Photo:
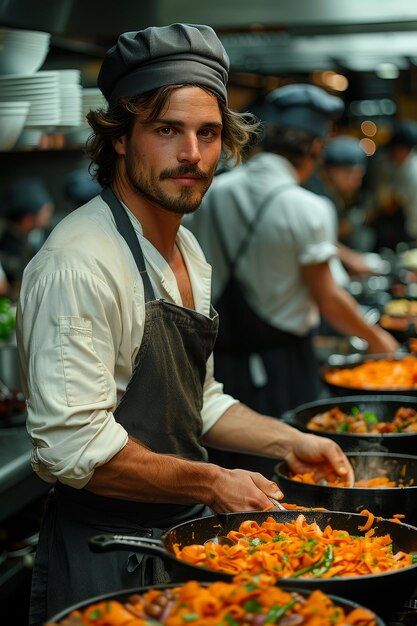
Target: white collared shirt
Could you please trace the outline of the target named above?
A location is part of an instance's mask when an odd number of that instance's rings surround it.
[[[307,333],[319,323],[318,307],[310,295],[302,276],[302,267],[330,261],[337,253],[329,201],[301,187],[298,182],[295,169],[287,159],[273,153],[259,153],[244,164],[216,177],[205,196],[199,209],[193,214],[185,218],[184,223],[196,236],[213,270],[213,301],[215,305],[226,284],[229,274],[229,268],[220,245],[212,213],[217,215],[230,258],[234,260],[240,244],[246,236],[248,225],[255,219],[256,226],[244,253],[235,267],[234,272],[251,307],[263,319],[276,328],[302,336]],[[271,198],[261,217],[255,217],[258,210],[268,193],[280,186],[284,189]]]
[[[131,377],[134,362],[142,340],[145,317],[145,306],[143,284],[130,250],[116,228],[113,217],[106,203],[99,196],[73,212],[58,224],[42,248],[25,269],[18,305],[17,334],[22,366],[22,384],[28,407],[27,429],[34,445],[32,460],[33,469],[46,481],[53,482],[57,479],[66,484],[81,488],[89,481],[96,467],[109,461],[127,443],[127,432],[114,418],[113,412]],[[190,277],[196,310],[207,317],[210,311],[211,271],[193,235],[181,226],[176,239]],[[129,216],[140,241],[155,295],[178,305],[183,305],[174,274],[158,251],[143,236],[140,224],[129,211]],[[207,365],[202,414],[204,435],[236,400],[223,393],[222,385],[214,380],[212,356]]]

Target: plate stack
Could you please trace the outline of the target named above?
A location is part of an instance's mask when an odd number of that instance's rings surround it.
[[[58,71],[43,71],[27,75],[12,75],[0,76],[0,101],[25,101],[30,103],[29,112],[25,123],[25,127],[55,127],[60,121],[61,114],[60,105],[59,76]]]
[[[39,81],[32,82],[32,78],[42,65],[48,53],[51,35],[45,32],[8,28],[0,28],[0,150],[10,150],[18,144],[27,127],[37,124],[39,117],[39,108],[45,85],[45,81]],[[39,142],[39,134],[35,140]],[[50,109],[45,114],[50,115]]]
[[[82,90],[80,82],[80,71],[73,69],[58,70],[59,80],[60,102],[60,115],[59,126],[65,127],[72,126],[80,126],[82,119]]]
[[[92,110],[96,110],[102,108],[107,108],[107,103],[99,88],[82,88],[81,93],[81,121],[80,126],[65,133],[65,140],[68,145],[84,145],[88,138],[91,132],[91,129],[86,118],[87,114]]]

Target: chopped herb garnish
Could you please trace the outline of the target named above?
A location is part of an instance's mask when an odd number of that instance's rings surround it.
[[[244,603],[244,608],[246,612],[257,613],[261,612],[262,606],[262,604],[255,598],[249,600]]]
[[[274,624],[290,609],[296,604],[297,600],[293,600],[282,606],[273,605],[267,615],[264,624]]]
[[[191,613],[186,613],[182,615],[182,620],[186,623],[194,621],[199,619],[200,617],[201,616],[197,613],[193,613],[189,612]]]

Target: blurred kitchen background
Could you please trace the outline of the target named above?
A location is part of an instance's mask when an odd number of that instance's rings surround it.
[[[370,160],[391,137],[394,120],[417,120],[417,3],[413,0],[213,0],[147,0],[0,0],[0,197],[12,179],[30,177],[44,183],[53,205],[46,229],[32,228],[30,242],[34,249],[42,243],[42,236],[65,215],[88,198],[91,188],[88,181],[73,174],[88,170],[83,147],[90,130],[84,118],[89,109],[101,106],[103,102],[95,81],[104,54],[122,32],[179,22],[208,24],[216,30],[230,57],[229,104],[235,110],[243,111],[258,97],[286,83],[306,82],[316,84],[343,98],[346,112],[335,129],[335,134],[348,134],[358,139]],[[25,429],[15,350],[8,340],[13,334],[13,302],[1,301],[0,306],[0,379],[5,385],[0,390],[0,401],[12,393],[13,410],[0,404],[0,438],[4,443],[0,450],[0,600],[13,611],[15,626],[25,624],[32,558],[36,547],[39,519],[48,486],[34,476],[29,464],[30,446]],[[417,257],[410,245],[401,243],[390,250],[381,250],[374,276],[350,281],[350,289],[360,303],[378,316],[393,295],[417,298]],[[363,348],[355,339],[333,338],[322,340],[323,359],[337,349],[355,351]],[[10,216],[0,215],[0,236]],[[409,251],[409,266],[399,255]],[[362,238],[361,245],[364,252],[376,252],[367,248]],[[358,198],[351,198],[351,206],[358,204]]]
[[[257,0],[195,2],[191,0],[155,0],[151,2],[92,0],[0,0],[0,77],[0,99],[31,100],[25,123],[23,108],[14,114],[0,106],[0,129],[9,136],[0,144],[1,183],[22,173],[44,176],[56,201],[55,221],[73,207],[65,193],[65,175],[83,160],[82,144],[89,131],[84,118],[86,111],[100,103],[102,99],[96,89],[96,77],[103,55],[121,32],[180,21],[209,24],[217,31],[230,57],[229,99],[232,108],[242,110],[259,95],[288,82],[313,82],[340,96],[346,101],[346,113],[337,130],[359,137],[368,155],[388,139],[391,118],[417,119],[417,4],[411,0],[348,0]],[[18,117],[22,126],[14,138],[9,135]],[[34,72],[59,72],[55,75],[29,77]],[[16,81],[16,74],[25,75],[25,81]],[[36,59],[40,65],[33,69]]]

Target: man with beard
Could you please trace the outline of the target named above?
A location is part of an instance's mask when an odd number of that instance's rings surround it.
[[[175,24],[122,34],[106,55],[97,81],[110,107],[88,115],[94,133],[89,149],[103,192],[62,220],[25,272],[18,308],[18,339],[25,392],[28,400],[28,430],[34,445],[32,460],[34,470],[43,479],[54,484],[42,524],[33,576],[30,624],[41,624],[62,608],[97,594],[160,580],[164,574],[158,560],[123,552],[91,553],[88,538],[102,531],[159,536],[164,528],[212,512],[263,510],[270,505],[269,497],[282,497],[277,485],[257,472],[227,469],[208,463],[205,444],[286,459],[293,470],[325,472],[330,466],[340,475],[351,475],[351,467],[339,447],[331,441],[303,433],[253,411],[225,393],[213,376],[212,351],[219,319],[210,305],[211,271],[193,235],[180,225],[183,215],[197,209],[212,180],[222,149],[233,159],[256,130],[257,126],[227,108],[228,57],[214,31],[207,26]]]

